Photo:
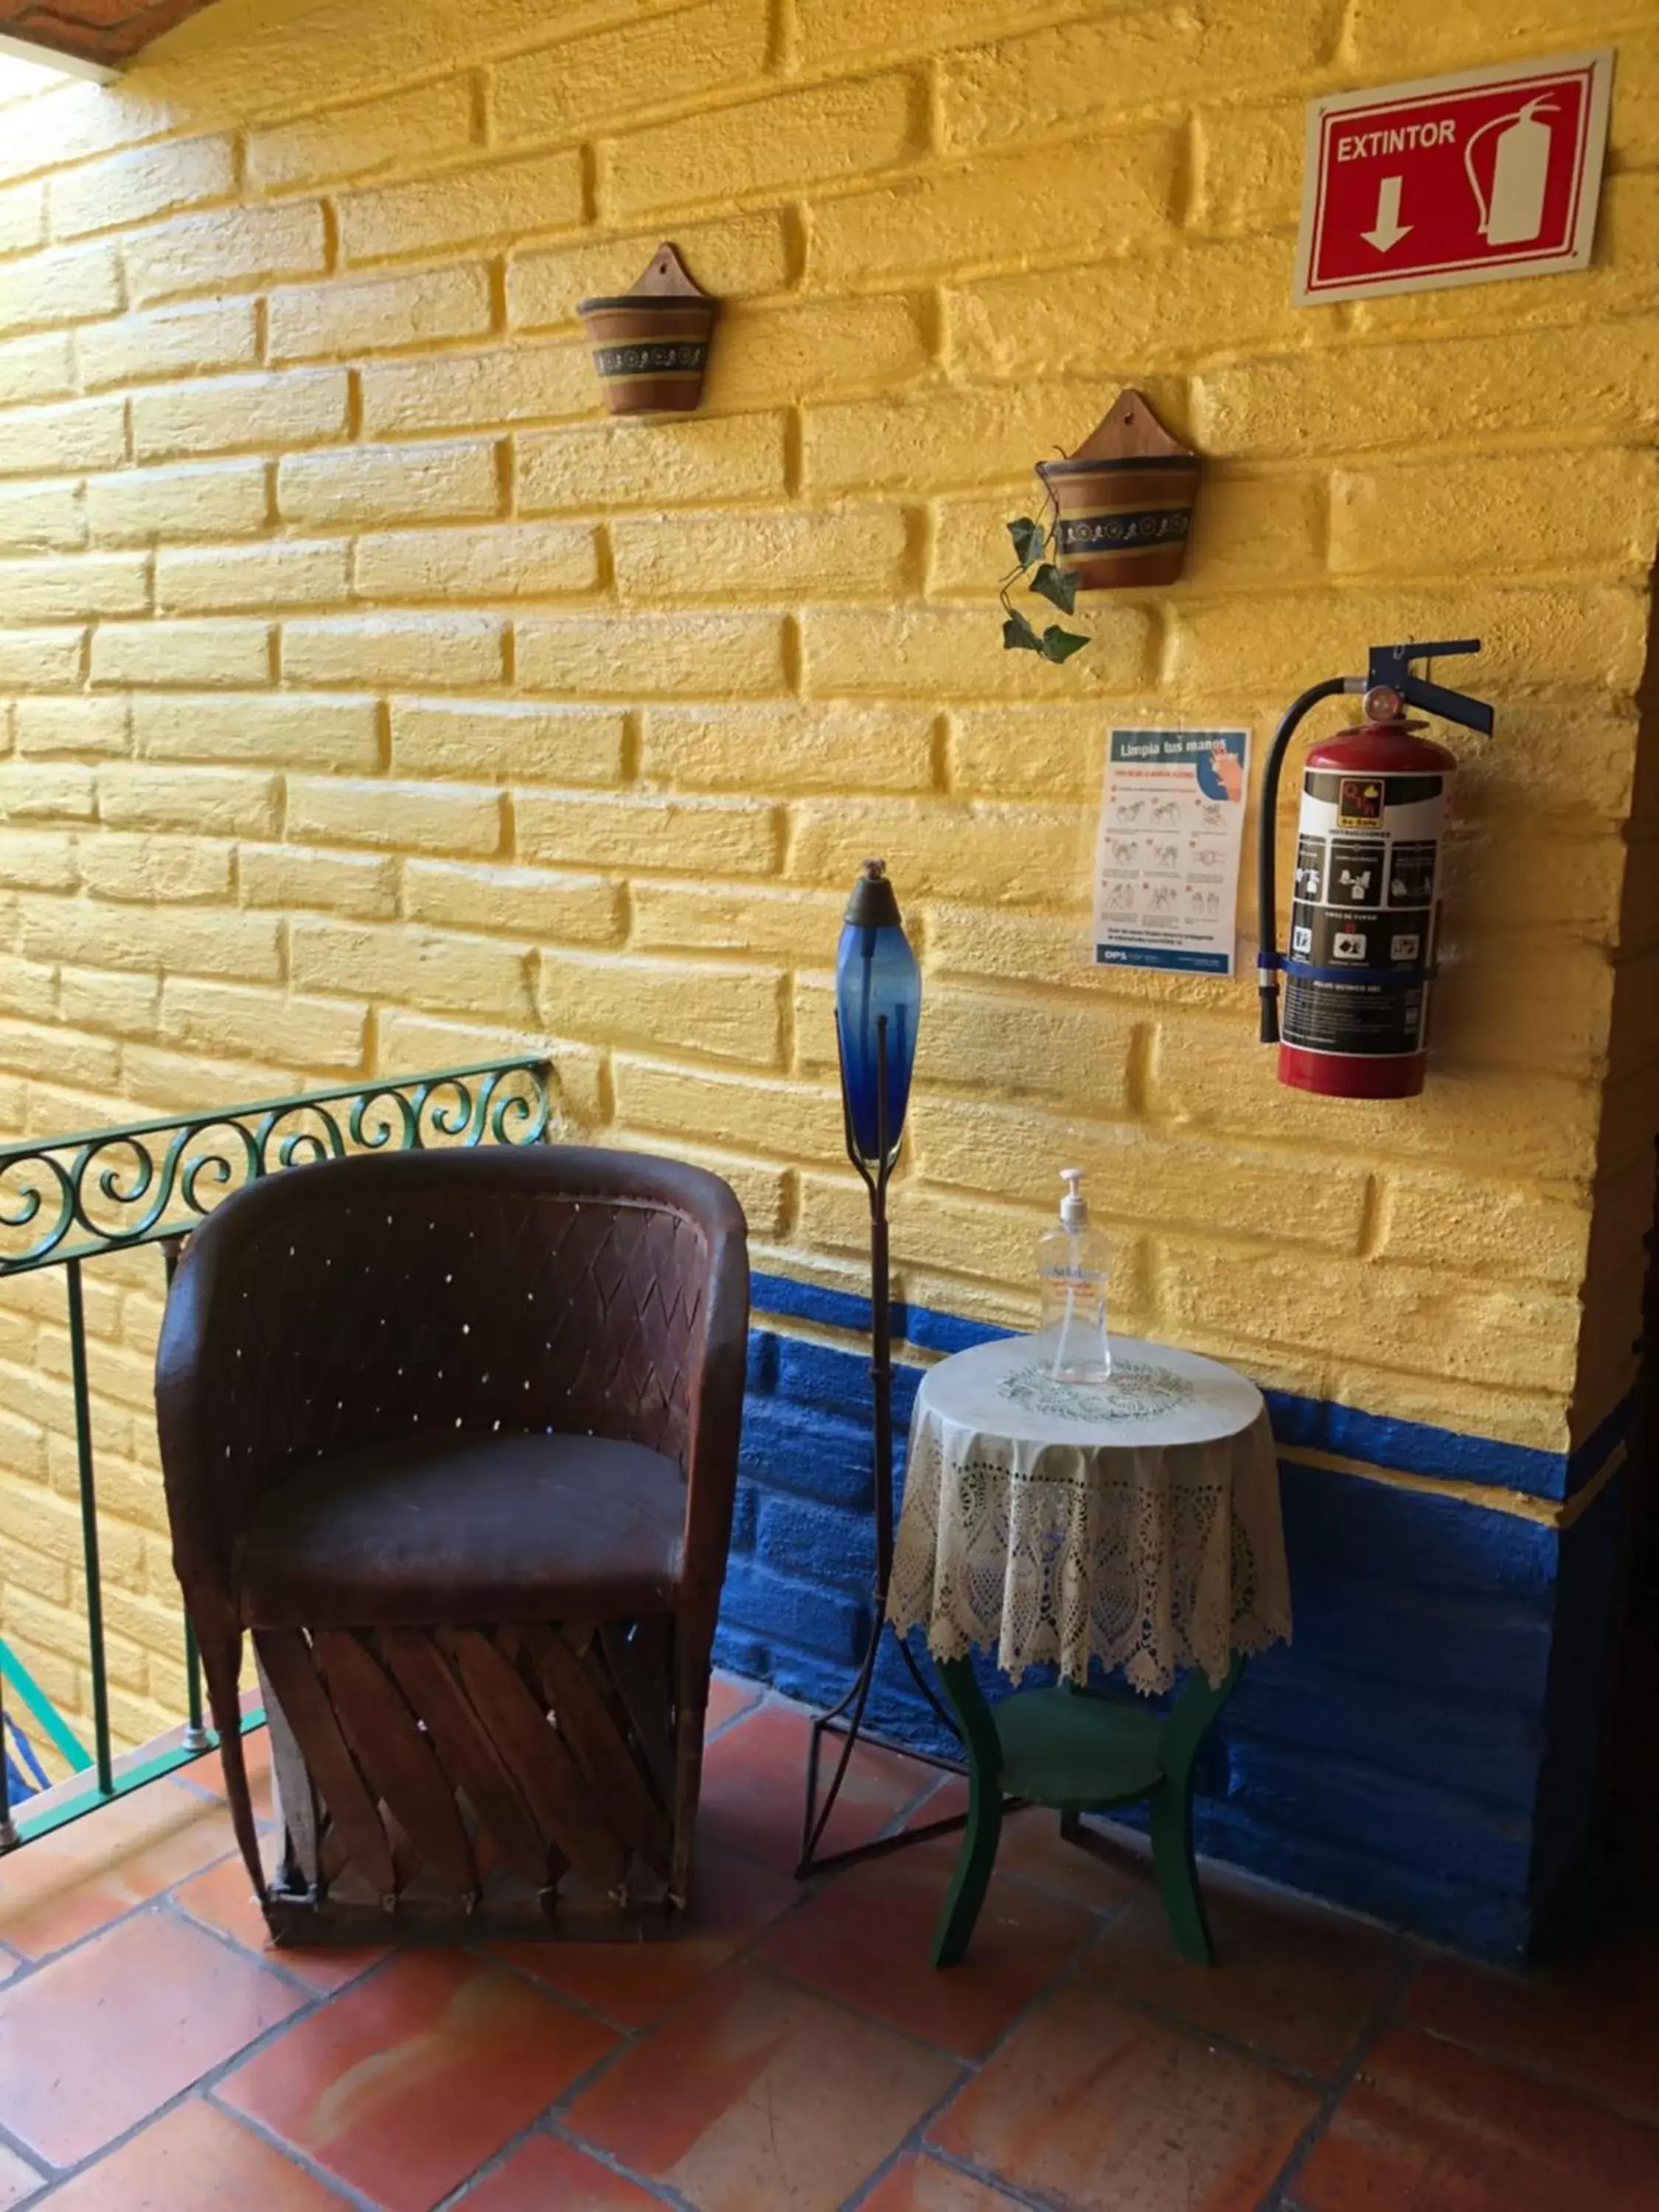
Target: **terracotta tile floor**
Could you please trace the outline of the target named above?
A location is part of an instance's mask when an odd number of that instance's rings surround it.
[[[229,1839],[216,1768],[204,1762],[0,1863],[0,2207],[75,2212],[1659,2212],[1659,1941],[1612,1942],[1587,1964],[1526,1982],[1471,1967],[1353,1921],[1212,1873],[1206,1882],[1224,1963],[1206,1973],[1175,1957],[1142,1859],[1126,1844],[1107,1863],[1061,1843],[1052,1815],[1014,1815],[969,1962],[939,1976],[925,1961],[955,1846],[929,1842],[802,1888],[791,1877],[805,1722],[792,1706],[723,1682],[708,1757],[701,1890],[693,1923],[672,1945],[271,1952]],[[876,1751],[856,1760],[836,1842],[921,1822],[960,1797],[934,1770]]]

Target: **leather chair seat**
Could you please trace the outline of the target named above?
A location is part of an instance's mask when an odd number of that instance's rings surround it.
[[[247,1627],[359,1627],[625,1617],[672,1611],[681,1577],[687,1486],[674,1461],[638,1444],[601,1437],[529,1432],[401,1438],[307,1465],[267,1492],[235,1552],[234,1576],[242,1619]]]

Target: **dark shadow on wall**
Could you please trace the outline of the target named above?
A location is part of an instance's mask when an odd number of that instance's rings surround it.
[[[1655,1135],[1659,1130],[1659,599],[1651,599],[1647,656],[1638,697],[1638,753],[1629,827],[1630,849],[1620,917],[1609,1073],[1596,1211],[1586,1291],[1587,1328],[1635,1326],[1639,1282],[1639,1357],[1611,1581],[1609,1658],[1606,1672],[1595,1793],[1603,1869],[1602,1900],[1616,1912],[1659,1913],[1659,1165]],[[1614,1357],[1626,1350],[1626,1340],[1607,1346]],[[1659,563],[1650,583],[1659,592]]]

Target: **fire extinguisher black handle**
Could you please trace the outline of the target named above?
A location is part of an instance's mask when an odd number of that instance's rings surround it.
[[[1258,845],[1258,955],[1261,1043],[1273,1044],[1279,1041],[1278,975],[1280,957],[1277,943],[1276,834],[1279,792],[1284,761],[1291,738],[1304,716],[1324,699],[1364,690],[1363,678],[1338,677],[1326,679],[1305,690],[1291,704],[1279,722],[1265,763],[1261,798]]]
[[[1413,662],[1476,653],[1483,648],[1480,639],[1411,641],[1370,647],[1366,688],[1385,687],[1395,690],[1407,703],[1489,736],[1494,723],[1493,709],[1489,704],[1418,676],[1413,672]]]

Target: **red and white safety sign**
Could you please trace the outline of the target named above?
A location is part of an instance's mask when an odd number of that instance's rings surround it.
[[[1604,50],[1322,97],[1310,103],[1295,299],[1307,304],[1585,267],[1589,261],[1607,128],[1614,53]]]

